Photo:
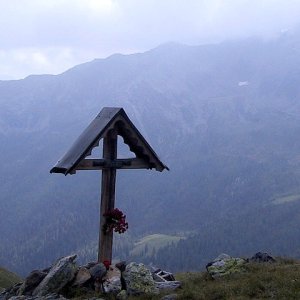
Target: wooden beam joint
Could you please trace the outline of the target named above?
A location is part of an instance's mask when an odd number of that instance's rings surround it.
[[[92,162],[94,168],[95,167],[113,168],[119,169],[123,167],[124,166],[131,166],[132,162],[129,160],[124,160],[116,159],[114,160],[96,160]]]

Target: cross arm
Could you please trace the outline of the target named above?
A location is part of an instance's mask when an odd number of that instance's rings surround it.
[[[138,158],[131,158],[127,159],[116,159],[112,160],[106,159],[85,159],[80,162],[76,167],[76,170],[100,170],[108,168],[123,169],[150,169],[153,167],[148,162],[142,159]]]

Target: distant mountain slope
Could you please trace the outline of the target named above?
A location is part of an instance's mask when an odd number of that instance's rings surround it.
[[[296,200],[293,205],[283,204],[286,218],[280,218],[280,207],[273,204],[275,200],[300,193],[300,102],[300,34],[282,36],[275,40],[267,42],[254,39],[227,42],[218,45],[190,46],[167,44],[141,54],[127,55],[116,55],[77,66],[60,75],[30,76],[24,80],[12,81],[0,81],[0,151],[1,155],[0,184],[0,264],[23,274],[40,266],[46,266],[57,257],[77,250],[90,255],[93,251],[83,251],[87,245],[94,245],[98,234],[98,216],[100,177],[96,172],[79,172],[74,176],[49,175],[49,170],[103,106],[122,106],[171,171],[162,173],[142,170],[118,172],[116,205],[127,214],[130,234],[135,237],[156,233],[172,234],[198,232],[197,239],[204,244],[212,239],[210,232],[221,233],[225,224],[238,252],[242,249],[239,242],[246,235],[237,224],[242,221],[250,240],[260,235],[260,224],[265,218],[273,221],[263,229],[267,241],[263,245],[278,254],[296,253],[300,243],[287,234],[290,229],[290,216],[299,205]],[[291,240],[286,247],[279,247],[273,239],[286,240],[287,235]],[[221,243],[216,248],[217,253],[223,252]],[[293,224],[299,227],[300,223],[293,216]],[[101,149],[95,149],[93,155],[100,154]]]

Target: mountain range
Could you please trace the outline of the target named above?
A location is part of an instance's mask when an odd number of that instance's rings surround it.
[[[116,239],[116,256],[124,259],[138,240],[153,233],[181,237],[175,242],[156,251],[147,261],[178,270],[203,268],[203,264],[221,252],[228,251],[233,255],[250,254],[260,250],[268,250],[277,255],[299,256],[300,208],[300,32],[283,34],[275,39],[266,41],[254,38],[228,41],[218,44],[189,46],[173,43],[165,44],[144,53],[125,55],[118,54],[79,65],[59,75],[32,75],[22,80],[0,81],[0,150],[1,155],[0,184],[0,265],[24,275],[32,269],[45,267],[58,257],[73,252],[79,253],[82,261],[96,257],[99,220],[100,173],[95,171],[82,171],[70,176],[49,173],[51,168],[103,107],[123,107],[130,118],[171,171],[162,173],[144,170],[118,170],[116,206],[126,213],[129,224],[129,233]],[[130,149],[121,146],[120,156],[126,156]],[[91,155],[101,157],[101,148],[96,148]]]

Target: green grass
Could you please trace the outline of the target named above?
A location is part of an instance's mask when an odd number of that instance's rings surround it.
[[[143,238],[137,242],[135,243],[134,247],[130,253],[132,256],[144,254],[144,256],[151,256],[153,251],[167,246],[173,243],[175,244],[179,242],[179,241],[184,238],[179,236],[174,236],[162,234],[152,234],[154,235],[149,235]]]
[[[0,267],[0,291],[5,288],[9,287],[14,284],[18,282],[21,282],[22,280],[19,276],[13,273],[8,271],[5,269]]]
[[[182,273],[176,275],[176,279],[182,281],[182,289],[176,291],[179,300],[222,300],[220,299],[229,300],[264,299],[300,299],[300,261],[280,259],[278,263],[272,264],[257,264],[251,263],[247,264],[245,273],[235,274],[215,280],[211,279],[209,275],[205,272],[191,273]],[[129,299],[148,299],[154,300],[159,299],[163,296],[159,296],[135,297],[129,297]]]

